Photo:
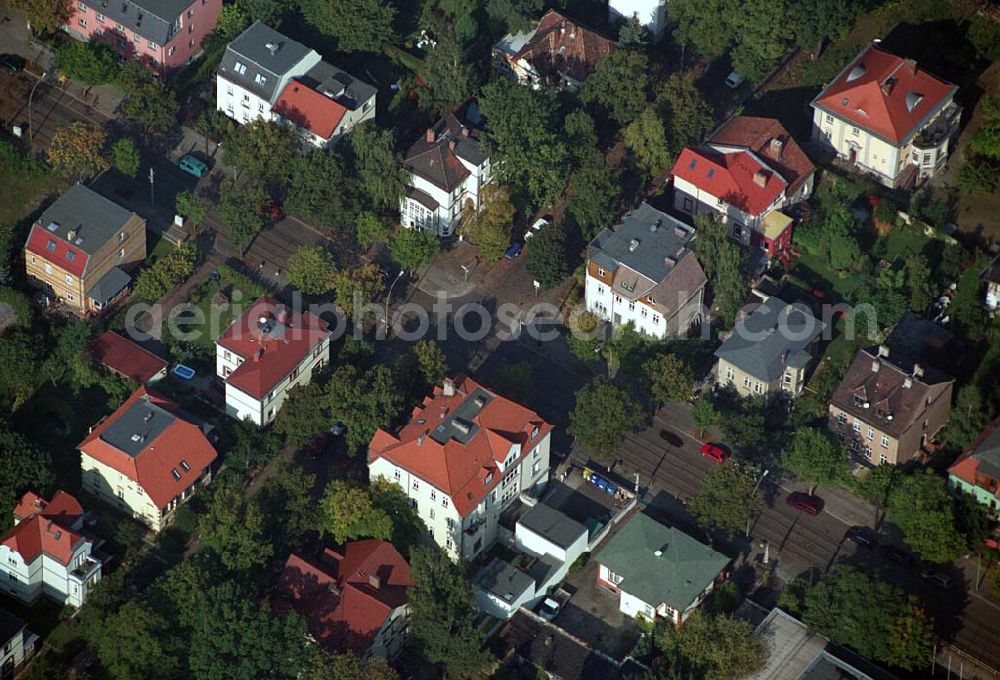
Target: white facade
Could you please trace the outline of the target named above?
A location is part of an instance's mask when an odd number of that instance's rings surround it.
[[[408,184],[419,192],[423,192],[436,203],[436,209],[424,204],[410,193],[402,198],[400,222],[404,227],[427,229],[442,237],[451,236],[461,220],[463,209],[479,210],[480,204],[480,196],[482,188],[491,181],[490,162],[488,158],[481,165],[475,165],[456,155],[458,159],[470,174],[450,192],[414,172],[408,172]]]
[[[35,646],[39,638],[25,626],[12,637],[7,640],[0,639],[0,678],[7,680],[14,677],[15,673],[21,670],[26,660],[33,654]]]
[[[613,292],[610,286],[587,273],[585,289],[585,300],[587,310],[596,316],[617,326],[632,323],[636,331],[657,339],[663,339],[678,332],[678,326],[684,331],[697,316],[701,309],[704,293],[703,287],[684,302],[683,306],[673,318],[677,318],[677,324],[670,324],[663,316],[661,312],[642,300],[630,301]]]
[[[258,119],[271,120],[275,118],[272,112],[273,101],[261,97],[239,84],[226,79],[221,71],[216,78],[217,88],[216,97],[217,109],[241,124]],[[302,76],[320,61],[322,57],[311,49],[298,63],[280,78],[277,85],[273,90],[275,100],[292,78]]]
[[[569,566],[587,549],[588,539],[588,533],[585,527],[571,545],[565,548],[560,546],[518,522],[515,528],[515,545],[518,550],[538,557],[547,556],[564,563]]]
[[[369,647],[362,656],[362,663],[373,657],[383,657],[391,662],[397,658],[401,652],[407,636],[409,619],[409,604],[404,604],[391,611]]]
[[[375,106],[376,98],[374,94],[367,101],[360,105],[355,110],[347,109],[329,138],[325,138],[284,118],[278,114],[273,114],[273,119],[277,122],[292,126],[302,139],[316,148],[326,148],[334,145],[356,125],[375,118],[376,110]]]
[[[79,541],[67,564],[63,564],[55,557],[41,552],[29,562],[25,562],[22,555],[5,545],[0,545],[0,561],[6,574],[3,580],[3,587],[6,593],[25,603],[32,603],[43,595],[59,603],[76,607],[82,606],[91,588],[101,580],[101,563],[91,558],[92,543],[84,539]]]
[[[649,32],[654,41],[659,41],[662,37],[668,22],[667,7],[667,0],[609,0],[608,7],[610,20],[637,18],[640,22]]]
[[[423,479],[381,456],[369,464],[369,477],[373,482],[380,478],[399,485],[410,499],[434,541],[454,559],[470,559],[490,547],[496,539],[499,514],[517,498],[521,491],[536,489],[548,480],[551,432],[522,456],[519,444],[512,445],[505,464],[501,465],[501,480],[466,517],[462,518],[448,494]]]
[[[256,424],[263,426],[273,421],[287,397],[288,391],[298,384],[307,384],[311,381],[313,374],[322,368],[329,360],[329,337],[325,337],[319,345],[311,352],[288,374],[277,383],[269,393],[260,398],[251,395],[228,382],[229,376],[247,359],[217,344],[217,376],[225,382],[226,414],[238,420],[249,419]]]
[[[761,220],[769,213],[782,207],[788,203],[783,190],[772,204],[758,215],[752,215],[701,189],[681,177],[674,176],[674,205],[675,209],[691,215],[702,213],[716,213],[720,216],[733,238],[749,248],[752,232],[759,229]]]

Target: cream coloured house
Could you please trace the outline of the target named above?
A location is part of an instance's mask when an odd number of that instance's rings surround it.
[[[413,413],[409,422],[394,434],[380,428],[369,445],[368,462],[369,476],[372,481],[382,479],[401,486],[428,528],[434,541],[455,559],[472,559],[495,543],[500,513],[524,491],[536,490],[548,480],[551,426],[530,410],[491,391],[464,375],[452,380],[447,378]]]
[[[171,524],[178,507],[189,500],[196,491],[211,481],[211,465],[216,457],[216,451],[206,435],[203,426],[196,424],[174,403],[140,387],[119,409],[96,425],[78,447],[81,455],[82,482],[84,489],[113,507],[130,514],[156,532]]]
[[[841,159],[889,187],[911,188],[917,182],[934,176],[942,170],[959,125],[962,108],[954,99],[957,87],[918,68],[914,60],[901,58],[870,44],[813,100],[813,140],[833,152]]]

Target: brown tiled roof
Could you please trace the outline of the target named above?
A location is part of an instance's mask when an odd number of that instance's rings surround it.
[[[562,72],[581,82],[595,69],[598,61],[617,47],[617,43],[591,30],[581,26],[573,20],[553,10],[549,10],[541,19],[531,39],[519,50],[514,59],[524,59],[533,65],[543,77],[556,73]]]
[[[426,133],[412,144],[407,153],[404,164],[406,169],[426,179],[445,191],[451,191],[470,175],[468,168],[461,162],[460,158],[473,165],[480,165],[486,158],[478,146],[478,132],[462,125],[454,114],[448,114],[439,120],[431,129],[434,137],[431,141]]]
[[[743,147],[755,153],[781,174],[788,183],[787,193],[791,195],[795,193],[804,181],[815,171],[815,167],[794,139],[777,119],[751,116],[733,116],[709,138],[709,144]],[[776,139],[778,144],[772,144]]]
[[[91,343],[89,348],[95,359],[116,373],[139,382],[145,383],[167,367],[167,362],[130,340],[110,330]]]
[[[831,404],[851,415],[870,423],[878,425],[879,429],[895,437],[901,436],[926,411],[928,398],[933,400],[947,384],[953,382],[953,378],[941,371],[930,367],[922,367],[923,377],[914,377],[915,361],[897,351],[890,356],[879,356],[878,348],[863,349],[858,351],[844,378],[834,393]]]

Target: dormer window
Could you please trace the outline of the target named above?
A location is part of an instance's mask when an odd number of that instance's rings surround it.
[[[265,86],[266,84],[267,78],[262,75],[258,73],[255,77],[255,83],[261,86]]]
[[[246,66],[242,62],[236,61],[234,67],[234,71],[241,75],[245,75],[246,71]]]
[[[537,437],[540,431],[538,426],[536,425],[533,429],[531,433],[531,438],[533,439]]]
[[[493,472],[488,472],[484,480],[484,486],[489,485],[491,482],[493,478]]]

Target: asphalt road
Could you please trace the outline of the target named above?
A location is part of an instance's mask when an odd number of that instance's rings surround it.
[[[34,130],[31,142],[37,148],[47,148],[55,132],[71,123],[80,121],[102,126],[107,122],[107,118],[88,105],[48,82],[42,82],[38,84],[32,99],[30,120]],[[29,134],[28,126],[29,119],[27,100],[16,102],[10,115],[10,120],[25,126],[25,139]],[[34,86],[36,80],[33,76],[22,73],[16,77],[28,80],[27,86]]]
[[[965,589],[976,573],[965,574],[957,567],[952,574],[956,584],[950,591],[937,588],[920,577],[920,566],[905,568],[889,562],[877,551],[861,548],[843,537],[851,523],[826,510],[815,518],[785,505],[786,490],[766,483],[761,487],[767,507],[752,523],[753,552],[759,552],[761,543],[768,542],[770,559],[777,559],[784,568],[783,575],[807,575],[811,569],[824,573],[836,564],[855,564],[868,573],[876,572],[922,602],[934,617],[939,636],[967,654],[994,668],[1000,668],[1000,607],[986,598]],[[638,472],[643,485],[648,484],[650,497],[662,491],[685,502],[697,493],[703,476],[717,464],[699,454],[700,441],[658,416],[649,428],[629,436],[618,450],[619,459],[614,468],[618,474],[628,477]],[[670,444],[660,433],[665,430],[680,438],[681,446]]]

